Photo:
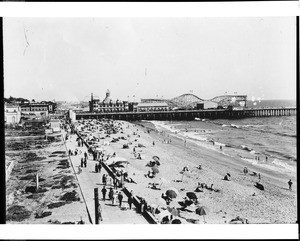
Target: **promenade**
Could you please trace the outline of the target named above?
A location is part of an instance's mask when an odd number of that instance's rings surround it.
[[[101,169],[101,173],[95,173],[95,167],[96,161],[93,161],[92,155],[88,155],[87,167],[80,168],[81,157],[84,157],[84,152],[88,152],[87,148],[85,145],[82,147],[78,147],[76,139],[77,139],[77,134],[73,134],[68,137],[70,138],[64,142],[68,151],[70,148],[73,152],[77,148],[80,154],[71,156],[70,157],[71,164],[74,169],[75,174],[77,178],[90,216],[93,224],[95,224],[95,217],[94,194],[94,188],[98,187],[99,199],[99,204],[101,205],[102,213],[102,221],[99,221],[99,224],[149,224],[146,220],[141,214],[137,213],[134,205],[132,205],[132,209],[130,211],[127,201],[127,197],[123,192],[123,199],[122,206],[120,209],[118,199],[115,205],[112,205],[112,201],[108,200],[108,196],[109,188],[113,187],[108,180],[108,185],[106,185],[107,192],[105,202],[102,198],[101,188],[103,187],[102,182],[102,175],[107,173],[104,168]],[[113,152],[108,145],[105,149],[109,152]],[[120,188],[117,189],[120,191]]]

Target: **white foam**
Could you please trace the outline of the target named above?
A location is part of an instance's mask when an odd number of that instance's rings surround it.
[[[273,165],[274,163],[274,165],[282,167],[286,169],[294,172],[296,171],[296,167],[294,167],[290,165],[289,165],[283,161],[278,159],[274,159],[272,162]]]
[[[188,140],[190,142],[203,147],[207,149],[219,152],[219,148],[216,148],[216,146],[227,146],[224,144],[219,142],[215,142],[215,145],[212,145],[209,141],[207,137],[203,137],[198,134],[200,133],[194,132],[188,132],[176,130],[171,127],[173,126],[170,126],[160,121],[151,121],[156,127],[163,128],[168,130],[174,134],[170,134],[171,136],[175,136],[180,139],[184,140]],[[296,170],[296,168],[280,160],[276,159],[272,162],[273,165],[263,163],[260,161],[250,158],[240,158],[252,164],[253,165],[258,166],[274,171],[279,172],[283,172],[288,173],[297,171]],[[227,153],[223,152],[221,152],[223,154],[230,157],[234,157],[233,156]],[[249,147],[251,155],[256,153],[256,152],[250,148]],[[248,148],[247,146],[243,145],[240,146],[244,149]]]
[[[271,163],[276,165],[271,165],[259,162],[259,161],[254,159],[248,158],[241,158],[241,159],[250,163],[253,165],[261,167],[274,171],[278,172],[285,173],[295,172],[297,170],[291,166],[276,159]]]

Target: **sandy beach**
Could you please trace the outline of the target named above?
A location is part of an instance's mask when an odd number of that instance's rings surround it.
[[[127,183],[124,185],[136,195],[145,198],[149,205],[161,208],[172,207],[181,208],[177,201],[181,202],[188,192],[194,192],[198,183],[205,183],[209,187],[214,186],[211,190],[204,188],[202,192],[195,192],[198,199],[198,205],[193,204],[185,209],[180,211],[179,218],[183,223],[204,223],[204,217],[207,224],[221,224],[228,223],[238,216],[253,224],[268,223],[295,223],[297,218],[296,213],[296,183],[293,184],[293,190],[289,191],[287,182],[290,178],[283,174],[274,173],[268,170],[251,165],[245,161],[227,156],[216,145],[207,148],[197,145],[188,139],[185,144],[183,140],[173,135],[166,129],[162,132],[157,130],[148,132],[149,128],[155,128],[151,123],[143,122],[136,124],[120,121],[114,121],[114,125],[121,125],[121,132],[114,134],[107,135],[102,132],[93,132],[94,136],[100,138],[100,145],[109,142],[109,146],[103,146],[107,154],[116,153],[117,157],[126,158],[130,163],[124,168],[136,183]],[[151,168],[146,166],[149,161],[153,161],[152,156],[159,156],[159,172],[154,179],[145,176]],[[171,188],[178,190],[179,194],[168,206],[161,195]],[[207,210],[205,217],[197,215],[194,210],[199,206],[205,206]],[[254,186],[259,180],[257,176],[251,176],[253,172],[260,173],[261,177],[260,183],[265,187],[263,191]],[[157,183],[161,190],[155,190],[149,187],[149,183]],[[134,158],[133,147],[137,153],[141,153],[142,160]],[[226,173],[230,173],[230,181],[223,180]],[[248,166],[248,173],[244,175],[243,170],[244,166]],[[182,174],[183,166],[188,166],[188,170]],[[123,149],[123,144],[129,144],[129,149]],[[124,136],[117,141],[111,142],[111,140]],[[201,163],[202,171],[196,168]]]
[[[225,224],[238,217],[252,224],[295,223],[297,218],[296,213],[296,183],[293,184],[293,191],[289,190],[287,183],[290,177],[285,174],[281,174],[250,164],[242,159],[229,156],[225,146],[221,151],[218,145],[207,144],[202,146],[190,139],[185,140],[180,136],[162,126],[157,128],[150,122],[144,122],[131,123],[123,121],[110,121],[116,133],[107,133],[108,128],[101,127],[103,122],[96,120],[90,121],[80,121],[76,128],[82,136],[99,138],[95,143],[104,150],[104,157],[110,161],[111,155],[116,154],[116,158],[126,159],[128,163],[122,168],[135,183],[123,182],[126,188],[133,191],[133,194],[146,200],[147,204],[162,213],[173,208],[180,212],[171,218],[178,219],[184,224],[190,223],[197,224]],[[86,203],[93,211],[92,189],[97,186],[102,187],[99,174],[93,172],[95,161],[90,153],[88,160],[88,169],[83,170],[85,176],[80,176],[77,172],[85,147],[81,151],[78,157],[68,157],[67,149],[77,147],[76,134],[71,135],[66,144],[64,139],[49,143],[38,136],[29,138],[26,142],[17,140],[14,133],[11,137],[8,132],[6,144],[6,157],[14,161],[15,165],[6,186],[7,196],[7,223],[76,223],[82,219],[86,224],[90,223],[88,217]],[[134,211],[119,212],[116,207],[110,207],[102,202],[106,218],[113,215],[127,223],[143,223],[139,214]],[[159,159],[158,172],[154,178],[147,177],[147,173],[153,170],[148,165],[155,155]],[[197,202],[185,206],[181,203],[187,199],[186,192],[194,192],[197,198]],[[168,205],[162,197],[170,189],[176,190],[177,195]],[[35,185],[35,178],[34,173],[39,173],[40,181],[40,191],[36,193],[32,191]],[[195,211],[200,207],[205,207],[206,215],[199,216]],[[162,221],[161,214],[153,212],[158,224]],[[199,183],[206,184],[207,188],[200,188],[199,193],[195,191]],[[264,190],[260,190],[255,186],[258,181],[264,186]],[[117,220],[105,219],[106,222],[121,223]],[[230,181],[225,181],[224,176],[230,173]],[[248,169],[248,174],[242,173],[245,165]],[[260,173],[261,179],[253,175],[253,172]],[[80,188],[89,195],[84,198]],[[151,188],[154,183],[158,189]],[[64,195],[70,196],[62,201]],[[139,153],[142,159],[136,159]],[[188,170],[183,172],[185,166]],[[197,168],[201,164],[201,170]]]

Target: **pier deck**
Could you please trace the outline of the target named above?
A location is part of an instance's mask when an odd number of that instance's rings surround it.
[[[76,119],[98,119],[105,118],[119,120],[135,121],[136,120],[194,120],[195,118],[208,119],[233,119],[255,117],[285,116],[289,116],[296,115],[296,108],[259,108],[255,109],[229,110],[219,109],[195,110],[160,111],[146,112],[125,112],[103,113],[89,113],[91,112],[76,113]]]

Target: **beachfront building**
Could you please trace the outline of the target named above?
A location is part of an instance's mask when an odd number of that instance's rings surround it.
[[[20,122],[21,116],[21,110],[20,106],[17,105],[5,104],[5,124],[16,124]]]
[[[34,102],[23,104],[21,106],[21,111],[24,112],[41,112],[54,113],[56,109],[56,103],[49,101],[43,101],[41,102]]]
[[[218,103],[211,101],[206,101],[202,104],[204,105],[204,109],[217,109],[218,105]]]
[[[128,101],[121,101],[117,99],[116,101],[112,100],[110,96],[110,92],[108,89],[105,97],[101,102],[100,99],[94,98],[93,94],[91,94],[91,101],[89,101],[89,108],[90,112],[124,112],[129,111],[129,106],[130,106]]]
[[[168,104],[164,102],[151,102],[153,103],[147,102],[141,102],[143,103],[138,103],[137,107],[137,111],[139,112],[143,112],[160,111],[166,111],[170,110],[170,108]]]

